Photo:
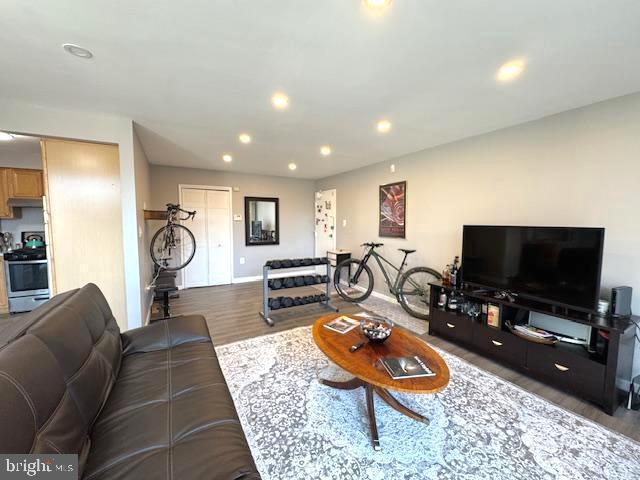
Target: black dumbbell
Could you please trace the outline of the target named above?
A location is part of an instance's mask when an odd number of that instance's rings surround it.
[[[294,299],[290,297],[284,297],[282,301],[282,307],[284,308],[288,308],[294,305]]]
[[[304,304],[308,304],[311,303],[311,299],[310,297],[312,296],[306,296],[304,297],[303,298],[303,302]]]
[[[294,265],[292,265],[292,261],[289,259],[285,259],[281,261],[281,267],[284,268],[290,268]]]
[[[315,277],[315,283],[318,284],[322,283],[322,277],[323,276],[317,275]]]
[[[270,267],[273,269],[277,269],[282,268],[281,265],[281,261],[279,260],[271,260],[270,263]]]
[[[320,301],[324,301],[328,300],[328,299],[327,295],[323,293],[323,294],[320,295]]]
[[[321,278],[321,282],[319,283],[327,283],[329,281],[329,277],[326,275],[322,275]]]
[[[296,296],[293,300],[293,302],[294,306],[298,306],[302,304],[301,298],[300,296]]]
[[[312,275],[308,275],[304,277],[305,285],[311,285],[315,284],[315,277]]]
[[[316,257],[312,258],[312,264],[315,265],[319,265],[320,263],[320,258]]]
[[[276,310],[281,308],[281,301],[282,297],[278,297],[276,298],[270,298],[269,301],[269,308],[273,310]]]
[[[312,265],[312,259],[310,258],[304,258],[303,260],[302,258],[301,265],[304,266],[308,266]]]
[[[292,259],[291,262],[293,267],[299,267],[301,262],[301,260],[299,259]]]
[[[323,264],[328,264],[329,262],[328,258],[326,257],[321,257],[320,259],[320,263]]]
[[[284,287],[287,288],[291,288],[295,286],[295,281],[293,277],[288,277],[284,279]]]
[[[305,284],[304,276],[296,276],[294,280],[295,286],[298,287],[304,286]]]
[[[265,262],[265,266],[271,266],[272,261],[270,260]]]
[[[273,279],[271,280],[270,281],[270,288],[274,290],[280,289],[283,287],[281,279]]]

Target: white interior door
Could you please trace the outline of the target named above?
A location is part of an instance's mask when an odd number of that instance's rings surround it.
[[[182,187],[182,207],[186,210],[193,210],[197,212],[193,221],[186,225],[194,234],[196,241],[196,251],[193,259],[184,270],[183,284],[184,288],[218,285],[231,283],[231,246],[232,238],[230,225],[231,217],[231,210],[230,191],[201,188]]]
[[[207,222],[209,253],[209,262],[208,266],[209,284],[214,285],[227,284],[231,283],[231,272],[230,268],[231,248],[230,211],[230,191],[208,190],[206,194],[207,204]]]
[[[315,255],[319,257],[323,257],[327,255],[327,251],[336,249],[336,189],[316,192],[315,205]]]

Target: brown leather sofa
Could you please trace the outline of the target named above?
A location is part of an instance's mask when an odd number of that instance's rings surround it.
[[[11,338],[0,341],[0,453],[78,453],[81,477],[87,480],[118,479],[199,479],[252,480],[260,478],[255,466],[215,353],[204,318],[200,316],[186,316],[160,322],[121,334],[105,298],[95,285],[89,284],[81,289],[58,295],[38,309],[18,319]]]

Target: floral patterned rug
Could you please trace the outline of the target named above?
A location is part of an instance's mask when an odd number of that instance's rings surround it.
[[[445,352],[441,352],[451,371],[451,382],[443,392],[435,395],[396,395],[401,402],[432,419],[429,425],[416,422],[398,413],[377,399],[375,405],[382,450],[375,452],[371,445],[363,390],[341,391],[321,385],[317,378],[345,378],[346,373],[334,366],[314,344],[309,326],[217,347],[219,359],[259,470],[265,480],[330,480],[505,479],[570,479],[575,480],[614,479],[627,480],[640,478],[640,444],[574,414]]]

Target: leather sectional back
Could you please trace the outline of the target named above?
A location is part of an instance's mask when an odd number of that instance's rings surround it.
[[[89,434],[94,421],[102,408],[116,379],[120,365],[122,350],[119,328],[104,297],[96,285],[89,284],[82,288],[56,296],[40,308],[30,313],[29,326],[23,334],[0,349],[0,453],[78,453],[82,467],[90,446]]]

